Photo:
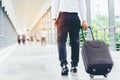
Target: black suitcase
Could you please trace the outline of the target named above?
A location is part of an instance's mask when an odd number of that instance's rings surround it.
[[[102,76],[107,77],[107,75],[111,70],[113,66],[113,62],[109,49],[106,44],[105,42],[97,40],[92,40],[90,41],[85,41],[84,43],[81,51],[84,65],[85,69],[88,74],[90,74],[90,77],[93,78],[95,74],[96,75],[104,75]],[[94,39],[92,31],[90,27],[89,28],[92,34],[93,39]],[[82,33],[83,35],[83,32]]]

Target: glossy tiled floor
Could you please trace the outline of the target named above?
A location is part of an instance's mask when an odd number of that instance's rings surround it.
[[[56,45],[52,45],[40,46],[40,44],[33,44],[29,45],[24,45],[18,46],[20,45],[13,45],[15,46],[14,49],[13,49],[7,53],[7,55],[1,63],[0,66],[0,80],[116,80],[120,80],[120,53],[112,52],[112,56],[114,61],[114,65],[112,70],[111,73],[109,73],[107,78],[105,78],[102,76],[96,76],[92,79],[89,76],[85,71],[82,60],[81,55],[80,56],[80,60],[78,68],[78,73],[74,74],[69,72],[69,75],[67,76],[62,76],[60,75],[61,71],[61,69],[59,65],[57,49]],[[67,48],[68,54],[68,60],[70,64],[70,49],[71,48]],[[70,69],[70,65],[69,63],[68,66]],[[1,55],[0,58],[2,59]]]

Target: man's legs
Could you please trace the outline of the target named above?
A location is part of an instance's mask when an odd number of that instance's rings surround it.
[[[67,61],[66,45],[67,37],[67,35],[69,31],[71,44],[72,50],[72,57],[71,55],[72,62],[71,62],[73,66],[77,66],[79,59],[79,35],[80,25],[80,21],[76,13],[70,14],[72,13],[62,13],[64,14],[60,14],[58,19],[57,34],[58,49],[59,55],[59,59],[61,63],[61,67],[65,66],[64,65],[66,66],[68,62]],[[63,70],[64,72],[64,69]],[[68,73],[68,70],[67,71]]]
[[[67,61],[67,57],[66,44],[68,32],[68,25],[66,24],[66,20],[67,21],[65,17],[67,15],[65,14],[60,14],[58,20],[57,32],[57,36],[58,50],[59,56],[60,64],[62,68],[62,70],[61,74],[64,75],[68,75],[68,70],[67,66],[68,62]]]
[[[67,32],[63,27],[65,26],[62,26],[58,28],[57,31],[57,41],[58,47],[59,59],[61,63],[61,66],[66,65],[68,64],[66,63],[68,63],[66,59],[67,59],[67,55],[66,46],[67,36]]]
[[[71,61],[72,59],[71,64],[71,65],[73,72],[77,72],[76,66],[77,67],[78,66],[79,58],[79,37],[80,25],[80,21],[78,17],[76,17],[75,19],[74,17],[73,23],[74,23],[70,28],[69,33],[70,37],[71,49]]]

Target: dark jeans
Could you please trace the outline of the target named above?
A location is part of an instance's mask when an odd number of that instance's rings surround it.
[[[67,65],[68,61],[67,63],[67,57],[66,44],[68,33],[69,33],[70,40],[71,50],[71,61],[72,59],[71,64],[73,66],[77,66],[77,65],[79,61],[79,37],[80,25],[80,21],[78,17],[77,13],[70,13],[62,12],[61,14],[60,12],[57,22],[57,41],[58,45],[59,59],[61,63],[61,66],[66,65]]]

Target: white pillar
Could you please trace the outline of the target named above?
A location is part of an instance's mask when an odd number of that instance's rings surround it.
[[[115,50],[116,46],[115,32],[115,27],[114,29],[115,25],[115,18],[114,5],[114,0],[108,0],[108,4],[109,16],[109,23],[110,31],[109,29],[110,33],[110,48],[111,50]]]

